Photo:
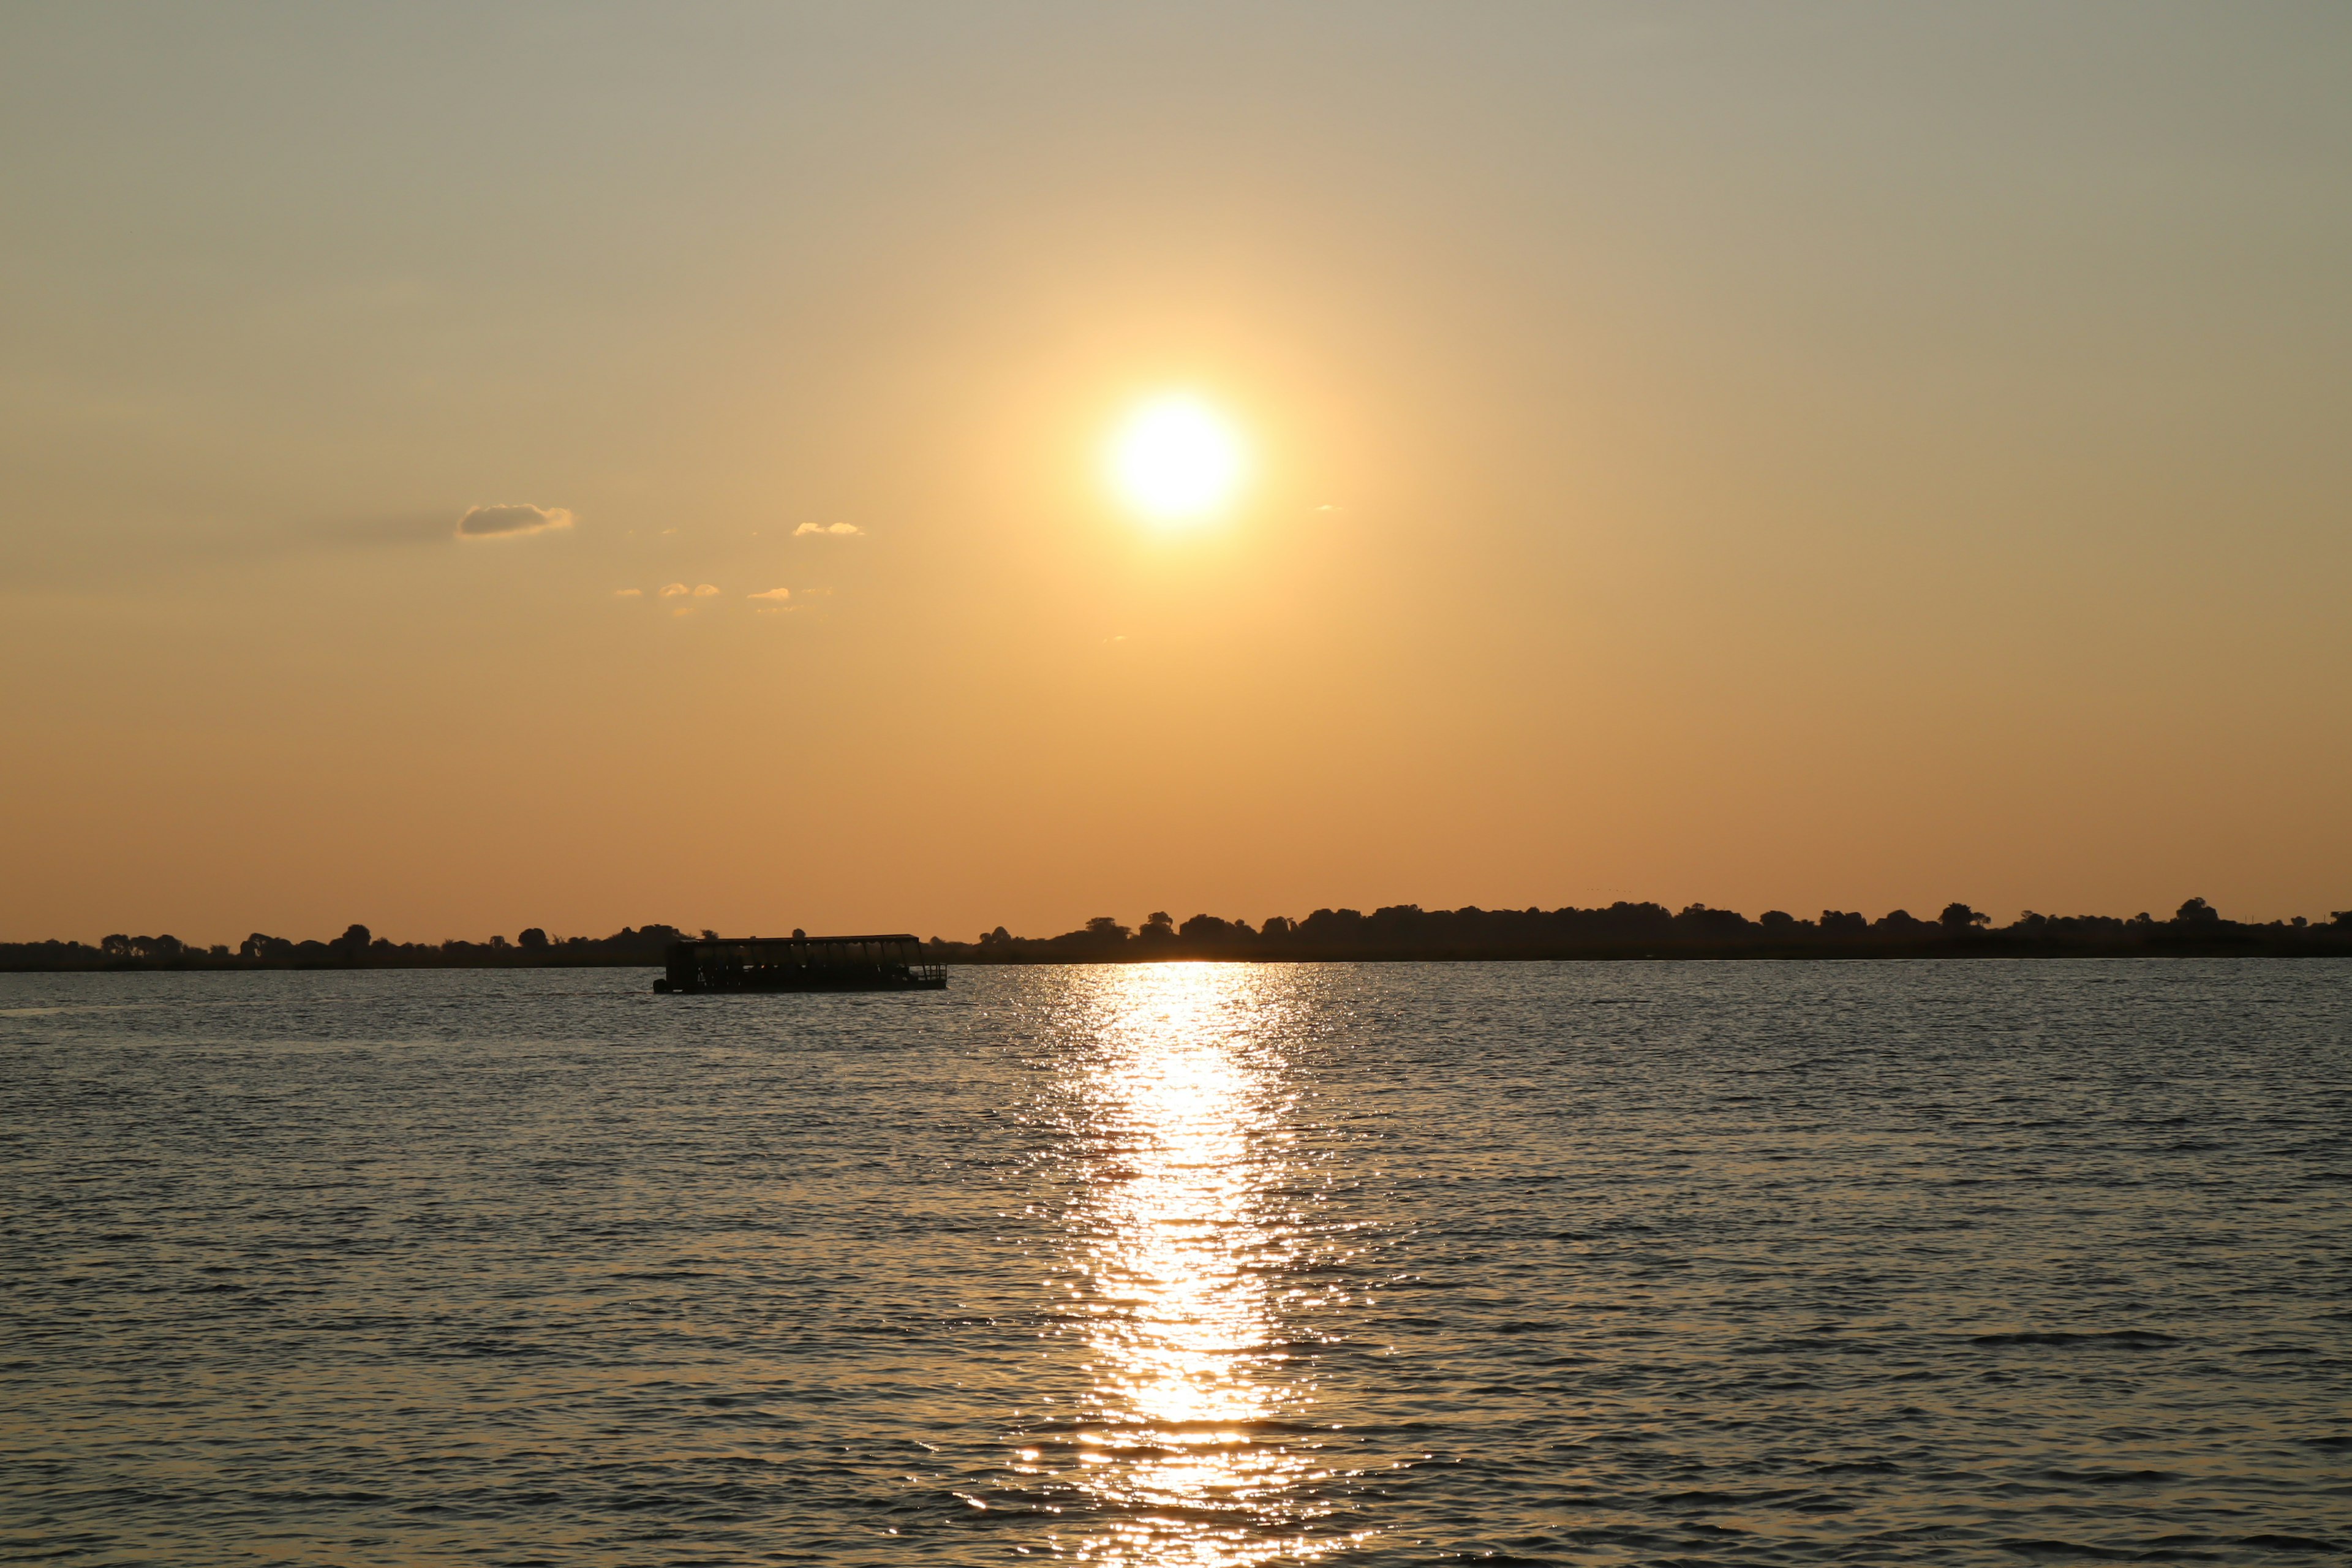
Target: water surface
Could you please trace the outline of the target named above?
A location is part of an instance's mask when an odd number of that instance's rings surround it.
[[[956,971],[944,995],[654,998],[637,971],[0,976],[0,1557],[68,1563],[964,1563],[1056,1556],[1090,1563],[2322,1562],[2352,1542],[2352,965],[2330,961],[1166,966]]]

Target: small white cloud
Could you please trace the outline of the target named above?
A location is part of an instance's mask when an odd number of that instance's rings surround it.
[[[635,587],[631,587],[614,591],[614,597],[642,597],[642,590]]]
[[[472,506],[457,523],[457,533],[461,540],[513,537],[572,528],[575,518],[568,510],[518,503]]]
[[[664,586],[657,591],[660,597],[667,598],[684,596],[691,592],[688,585],[682,583],[673,583]]]
[[[845,522],[836,522],[830,525],[824,525],[814,522],[803,522],[794,530],[794,537],[815,535],[846,536],[862,534],[863,531],[855,525]]]
[[[696,586],[692,591],[693,597],[700,598],[719,595],[721,592],[716,585],[702,584]]]
[[[778,587],[767,591],[748,595],[750,599],[756,602],[762,601],[781,602],[790,599],[792,595],[789,587]]]

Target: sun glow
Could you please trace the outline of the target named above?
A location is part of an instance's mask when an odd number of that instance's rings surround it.
[[[1232,425],[1213,407],[1191,395],[1173,395],[1156,398],[1133,411],[1116,434],[1109,451],[1108,470],[1112,486],[1129,505],[1155,521],[1176,521],[1203,517],[1223,509],[1237,492],[1245,467],[1244,445]]]

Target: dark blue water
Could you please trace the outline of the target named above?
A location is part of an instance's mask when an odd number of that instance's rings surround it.
[[[945,995],[654,998],[635,971],[0,977],[0,1558],[74,1563],[968,1563],[1055,1556],[1103,1563],[2323,1562],[2352,1543],[2352,963],[2180,962],[1266,966],[958,970]]]

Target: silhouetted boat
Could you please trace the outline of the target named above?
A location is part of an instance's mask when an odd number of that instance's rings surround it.
[[[811,938],[797,930],[791,937],[685,940],[672,943],[667,953],[667,973],[653,987],[659,993],[905,991],[946,988],[945,967],[925,956],[920,940],[908,933]]]

